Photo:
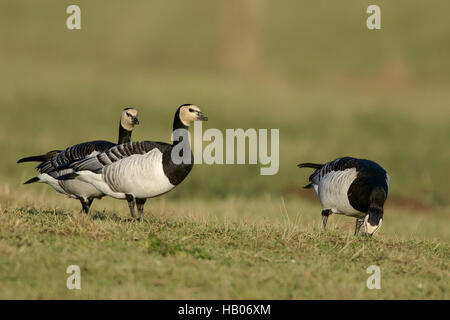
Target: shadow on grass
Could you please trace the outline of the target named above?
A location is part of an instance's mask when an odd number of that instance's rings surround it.
[[[190,255],[197,259],[210,260],[214,260],[213,256],[203,249],[199,247],[193,247],[188,245],[182,244],[179,239],[163,240],[156,235],[151,233],[148,234],[147,247],[147,253],[156,253],[163,256],[173,255],[180,254]]]
[[[96,220],[106,221],[107,220],[116,222],[121,223],[128,223],[132,222],[139,223],[150,223],[149,219],[144,219],[144,221],[140,221],[131,217],[127,216],[121,216],[114,212],[107,212],[105,210],[101,211],[91,211],[87,216],[91,219]],[[39,209],[32,207],[21,207],[16,209],[26,214],[35,215],[39,215],[41,214],[46,215],[69,216],[73,216],[78,212],[66,211],[62,209]],[[78,214],[83,215],[87,215],[80,211]]]
[[[115,220],[115,217],[111,217],[107,215],[106,215],[104,211],[102,212],[97,211],[89,213],[89,217],[95,220],[102,220],[110,219]]]
[[[62,216],[68,216],[72,214],[65,212],[61,209],[37,209],[33,207],[31,208],[26,208],[22,207],[17,209],[21,211],[21,212],[26,213],[32,215],[46,214]]]
[[[140,221],[129,216],[121,216],[114,212],[108,212],[104,211],[91,211],[89,214],[90,218],[94,220],[98,220],[105,221],[107,220],[116,222],[121,223],[127,223],[132,222],[139,223],[142,221]],[[148,222],[146,219],[143,222]]]

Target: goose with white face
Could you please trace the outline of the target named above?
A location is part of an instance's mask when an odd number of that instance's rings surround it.
[[[179,114],[180,121],[186,126],[190,126],[194,121],[207,121],[208,119],[201,111],[197,106],[188,104],[190,105],[184,105],[180,107]]]
[[[120,121],[122,127],[128,131],[132,131],[135,125],[139,124],[139,121],[137,115],[138,113],[136,109],[130,108],[125,108],[122,113]]]
[[[194,164],[190,143],[180,144],[180,140],[174,139],[172,144],[155,141],[149,141],[129,142],[117,145],[95,156],[70,163],[69,168],[73,171],[57,179],[63,181],[80,180],[93,186],[103,194],[119,199],[127,199],[131,216],[136,219],[134,208],[136,204],[138,210],[139,220],[143,220],[143,212],[146,199],[162,195],[173,189],[183,181],[190,172]],[[181,133],[180,138],[188,134],[188,127],[197,120],[204,121],[209,120],[196,105],[184,104],[177,108],[173,118],[172,135],[176,132]],[[190,161],[179,163],[172,161],[172,152],[181,145],[183,153],[189,156]],[[183,143],[187,140],[180,139]]]
[[[382,224],[382,218],[380,218],[378,224],[374,225],[373,225],[368,221],[369,219],[369,215],[366,215],[364,219],[364,227],[366,235],[372,236],[373,235],[379,230]]]
[[[67,168],[73,162],[93,157],[115,146],[116,144],[108,141],[100,140],[96,140],[78,144],[68,147],[63,150],[54,150],[42,155],[27,157],[18,160],[18,163],[34,161],[42,162],[37,167],[40,173],[39,175],[28,180],[25,184],[35,183],[36,182],[49,184],[57,192],[68,196],[80,200],[83,212],[88,213],[93,200],[104,196],[104,194],[92,185],[78,180],[59,180],[58,178],[73,171]],[[133,108],[126,108],[121,111],[119,126],[118,144],[127,143],[131,141],[131,137],[134,126],[140,122],[137,117],[138,111]]]
[[[348,157],[341,157],[327,163],[322,164],[318,163],[302,163],[298,166],[302,168],[306,167],[315,169],[314,173],[309,177],[310,183],[304,188],[314,188],[322,205],[322,220],[325,229],[329,215],[333,213],[346,215],[356,218],[355,230],[354,235],[357,236],[361,227],[364,225],[365,234],[371,236],[375,234],[381,227],[384,210],[383,209],[388,193],[388,189],[389,177],[386,171],[378,164],[371,160]]]

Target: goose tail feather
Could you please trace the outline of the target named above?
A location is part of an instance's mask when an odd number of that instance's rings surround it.
[[[301,163],[297,165],[300,168],[305,168],[303,167],[318,169],[322,168],[325,165],[323,164],[307,163]]]
[[[65,174],[56,178],[58,180],[67,180],[74,179],[79,176],[79,174],[75,172],[70,172],[72,173]]]
[[[34,177],[30,179],[23,183],[25,184],[29,184],[34,183],[39,181],[41,180],[37,177]]]
[[[52,150],[45,154],[41,155],[31,156],[22,158],[17,161],[17,163],[30,162],[44,162],[50,159],[51,157],[60,152],[60,150]]]

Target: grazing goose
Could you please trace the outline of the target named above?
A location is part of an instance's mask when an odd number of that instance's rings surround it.
[[[151,141],[133,142],[118,145],[104,152],[89,158],[74,162],[67,166],[75,171],[57,179],[63,180],[76,178],[91,184],[104,194],[119,199],[127,199],[132,218],[135,218],[135,201],[139,215],[139,220],[143,220],[143,209],[147,198],[152,198],[167,193],[181,183],[193,168],[193,158],[188,137],[188,126],[197,120],[205,121],[209,120],[196,105],[184,104],[179,107],[175,114],[173,124],[173,137],[178,135],[179,139],[174,138],[172,144]],[[183,156],[187,156],[187,162]],[[180,155],[184,159],[179,159]]]
[[[328,216],[333,213],[356,217],[355,237],[357,235],[362,224],[364,224],[366,234],[373,235],[381,227],[383,215],[383,208],[388,192],[389,177],[385,170],[379,165],[373,161],[348,157],[342,157],[325,164],[303,163],[299,164],[298,167],[307,167],[317,169],[309,178],[310,183],[303,188],[309,188],[313,187],[319,197],[322,207],[322,216],[324,228],[326,228]]]
[[[94,199],[103,197],[104,195],[91,185],[81,181],[75,180],[71,180],[67,181],[57,180],[59,176],[72,172],[71,169],[56,170],[61,164],[82,159],[102,152],[116,145],[111,142],[100,140],[96,140],[75,145],[67,148],[61,151],[55,150],[49,152],[43,155],[34,156],[23,158],[16,162],[19,163],[34,161],[38,161],[42,162],[36,168],[40,173],[39,175],[26,181],[25,184],[37,182],[49,184],[57,192],[79,200],[81,202],[83,212],[88,213],[91,205]],[[119,135],[118,144],[130,142],[132,131],[135,125],[139,123],[136,110],[131,108],[125,108],[121,115],[119,126]]]

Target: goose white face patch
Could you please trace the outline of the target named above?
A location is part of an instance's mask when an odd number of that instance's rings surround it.
[[[134,118],[137,117],[138,112],[134,109],[125,109],[122,113],[120,122],[122,127],[127,130],[130,131],[132,131],[134,127],[135,123],[134,122]]]
[[[188,126],[198,119],[198,112],[200,112],[200,110],[197,106],[193,105],[187,105],[180,108],[179,116],[181,121],[184,125]]]
[[[378,224],[379,225],[372,226],[368,221],[369,215],[366,215],[365,219],[364,220],[364,225],[366,234],[372,235],[376,233],[380,228],[382,224],[382,220],[384,220],[381,218]]]

